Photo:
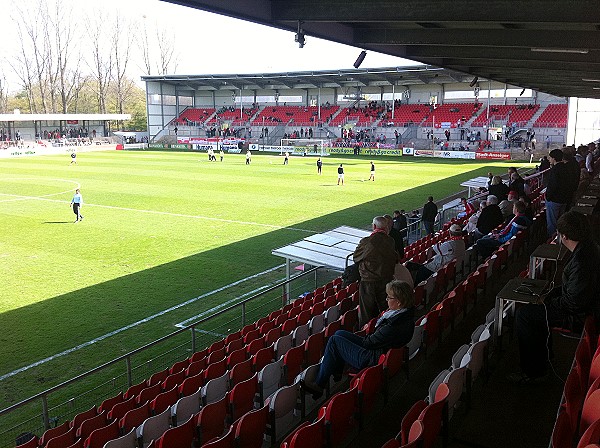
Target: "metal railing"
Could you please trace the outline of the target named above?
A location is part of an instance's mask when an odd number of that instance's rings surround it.
[[[16,438],[23,433],[33,433],[40,436],[47,429],[72,419],[77,414],[101,403],[104,399],[118,395],[132,385],[148,379],[151,374],[165,369],[234,332],[290,302],[296,297],[325,284],[340,274],[321,267],[312,267],[289,279],[278,282],[249,297],[215,312],[139,348],[4,409],[0,410],[0,448],[14,447]]]

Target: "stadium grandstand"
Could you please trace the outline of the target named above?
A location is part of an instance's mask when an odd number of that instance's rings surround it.
[[[521,170],[530,203],[531,223],[483,257],[468,236],[450,236],[451,225],[466,226],[475,211],[460,204],[465,191],[451,191],[441,200],[433,234],[426,234],[418,216],[407,229],[408,238],[402,262],[425,263],[432,248],[453,238],[464,238],[467,248],[464,259],[454,259],[414,287],[416,317],[413,336],[405,346],[388,350],[371,366],[361,370],[347,369],[329,382],[322,397],[310,395],[307,387],[315,378],[328,341],[339,329],[365,336],[375,332],[377,318],[359,328],[360,281],[348,281],[327,257],[345,260],[368,230],[341,227],[297,242],[302,252],[285,280],[232,305],[224,305],[211,315],[190,317],[177,331],[75,378],[0,411],[0,418],[11,422],[0,429],[4,441],[10,436],[19,448],[249,447],[314,448],[355,447],[522,447],[585,448],[600,446],[600,367],[598,322],[592,317],[568,328],[553,328],[551,372],[537,381],[508,382],[519,361],[514,318],[517,308],[527,306],[560,279],[567,252],[557,234],[548,235],[546,188],[552,171],[530,167]],[[297,31],[296,40],[304,42],[304,33],[418,59],[424,66],[306,72],[145,77],[150,145],[170,145],[203,151],[230,138],[228,151],[239,152],[243,147],[274,151],[297,139],[306,156],[307,139],[328,143],[332,153],[335,146],[430,152],[434,147],[474,154],[506,154],[516,158],[525,155],[514,146],[542,152],[568,144],[570,95],[584,97],[589,88],[585,59],[574,59],[597,51],[595,23],[590,26],[591,2],[568,11],[558,2],[523,2],[510,8],[494,0],[481,9],[449,2],[414,4],[414,10],[398,8],[397,2],[350,2],[357,8],[334,8],[327,0],[312,12],[307,2],[236,2],[177,0],[181,4]],[[591,221],[595,240],[600,237],[597,205],[600,194],[600,147],[591,143],[592,166],[580,162],[581,175],[571,205]],[[473,204],[487,196],[488,178],[474,179],[477,191],[466,201]],[[52,398],[70,386],[79,394],[59,404]],[[36,407],[35,417],[21,422],[12,417],[27,407]],[[308,247],[325,261],[308,263]],[[488,17],[504,18],[492,27],[484,26]],[[399,24],[386,30],[384,20]],[[574,69],[555,68],[562,61]],[[512,182],[503,172],[501,181]]]
[[[397,149],[408,146],[417,149],[468,150],[484,149],[512,153],[511,148],[535,149],[535,139],[539,142],[548,138],[555,147],[566,143],[568,106],[566,99],[481,78],[473,88],[468,77],[454,71],[428,66],[411,66],[374,69],[225,75],[167,76],[145,76],[148,105],[148,126],[151,143],[189,144],[191,149],[204,148],[208,138],[233,137],[240,143],[260,150],[282,145],[282,139],[292,146],[291,136],[301,140],[300,146],[306,147],[305,136],[326,141],[325,146]],[[535,133],[528,133],[529,140],[512,136],[519,129],[533,129],[535,124]],[[516,150],[512,157],[524,157],[524,152]],[[539,119],[542,114],[551,117],[553,121]]]

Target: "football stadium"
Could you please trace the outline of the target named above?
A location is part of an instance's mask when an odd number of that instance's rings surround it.
[[[596,356],[600,294],[597,203],[600,196],[600,108],[591,99],[598,97],[597,33],[582,5],[565,15],[558,2],[527,4],[497,20],[502,2],[490,2],[490,12],[464,10],[449,2],[408,6],[402,18],[395,1],[372,5],[351,1],[346,10],[334,2],[227,2],[187,1],[175,3],[291,31],[290,37],[302,48],[314,36],[363,48],[351,69],[253,73],[144,76],[148,132],[113,132],[112,123],[128,119],[128,114],[1,114],[3,140],[0,151],[0,264],[3,274],[0,286],[0,447],[44,448],[337,447],[583,447],[600,445],[600,357]],[[360,68],[369,50],[414,59],[423,64],[403,67]],[[539,21],[521,18],[527,11],[539,17]]]

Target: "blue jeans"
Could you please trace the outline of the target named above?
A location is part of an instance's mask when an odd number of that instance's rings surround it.
[[[422,221],[425,228],[426,232],[427,235],[435,233],[434,232],[434,221]]]
[[[375,352],[362,347],[363,338],[353,333],[343,330],[338,330],[328,341],[324,352],[324,356],[315,382],[322,387],[326,386],[331,375],[338,374],[342,374],[344,367],[346,363],[356,369],[360,369],[375,364]]]
[[[558,203],[546,200],[546,212],[547,230],[548,236],[552,236],[556,231],[556,224],[560,216],[565,212],[566,208],[566,204]]]

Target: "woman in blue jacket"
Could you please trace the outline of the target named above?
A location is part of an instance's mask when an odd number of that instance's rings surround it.
[[[398,348],[404,346],[411,340],[414,330],[414,298],[412,288],[405,282],[394,280],[386,285],[388,309],[377,319],[374,333],[363,337],[344,330],[339,330],[328,340],[318,374],[314,383],[309,381],[304,382],[304,388],[316,398],[322,395],[324,388],[327,384],[331,375],[340,377],[346,364],[358,370],[377,364],[379,357],[391,348]]]

